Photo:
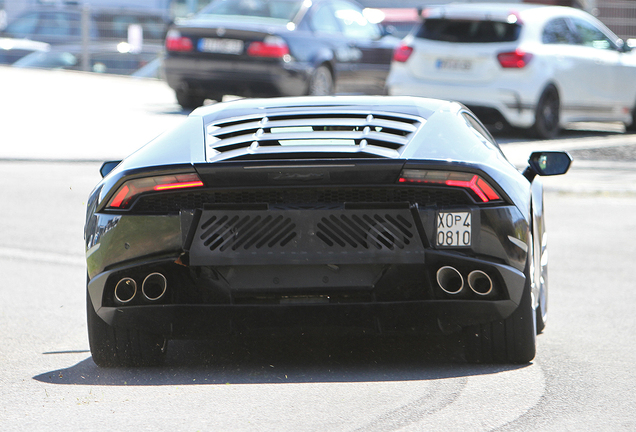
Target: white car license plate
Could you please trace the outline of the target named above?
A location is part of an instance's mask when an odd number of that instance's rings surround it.
[[[207,52],[227,54],[239,54],[243,53],[244,43],[242,40],[229,39],[211,38],[202,38],[199,42],[198,47],[200,52]]]
[[[440,212],[437,214],[436,245],[439,247],[466,247],[471,246],[472,238],[472,234],[471,230],[472,222],[471,212]]]
[[[449,70],[466,71],[470,71],[472,68],[472,62],[469,60],[459,59],[447,58],[445,59],[437,59],[435,64],[437,69]]]

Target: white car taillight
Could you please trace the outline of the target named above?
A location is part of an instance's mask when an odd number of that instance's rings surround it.
[[[523,68],[530,62],[534,55],[518,49],[517,50],[510,52],[499,53],[497,56],[498,61],[503,68]]]
[[[395,48],[393,55],[393,61],[400,62],[406,62],[409,58],[413,52],[413,48],[405,44],[400,44],[399,46]]]

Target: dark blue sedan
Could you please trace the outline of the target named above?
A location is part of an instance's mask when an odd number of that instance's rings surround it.
[[[216,0],[192,18],[178,21],[168,30],[166,41],[165,73],[168,83],[175,91],[178,102],[185,108],[192,108],[203,104],[205,99],[221,100],[227,94],[247,97],[254,96],[267,97],[276,96],[325,95],[340,93],[385,94],[384,85],[394,48],[398,42],[397,38],[387,34],[379,23],[383,19],[380,11],[361,8],[358,4],[343,0]]]

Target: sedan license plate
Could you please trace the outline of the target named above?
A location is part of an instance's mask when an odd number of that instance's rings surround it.
[[[242,40],[231,39],[209,38],[202,38],[199,42],[198,47],[200,52],[206,52],[228,54],[239,54],[243,53],[244,43]]]
[[[437,216],[436,243],[437,247],[466,247],[471,246],[472,236],[471,230],[472,222],[471,212],[439,212]]]
[[[470,60],[458,59],[447,58],[445,59],[437,59],[436,64],[436,69],[451,70],[464,71],[468,71],[472,69],[472,63]]]

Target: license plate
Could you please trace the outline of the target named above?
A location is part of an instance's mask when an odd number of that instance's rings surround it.
[[[439,212],[437,216],[436,245],[440,247],[466,247],[471,246],[472,237],[471,232],[472,221],[471,212]]]
[[[446,58],[448,59],[438,59],[436,62],[436,68],[439,69],[449,70],[468,71],[472,69],[472,62],[469,60]]]
[[[239,54],[243,53],[244,43],[242,40],[229,39],[209,38],[204,38],[199,41],[198,47],[200,52],[206,52],[228,54]]]

